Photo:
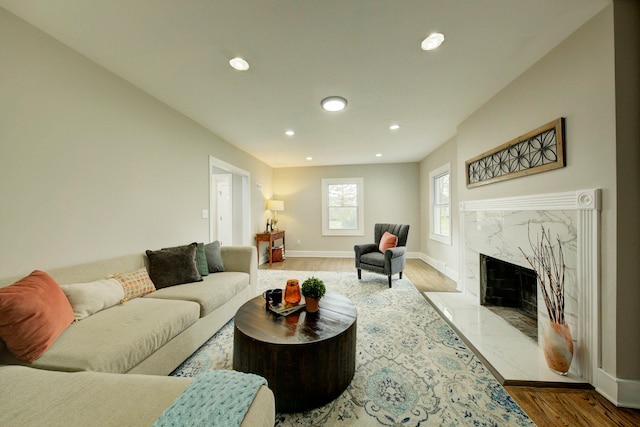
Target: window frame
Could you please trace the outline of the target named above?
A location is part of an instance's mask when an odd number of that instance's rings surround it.
[[[364,179],[360,177],[358,178],[325,178],[321,179],[322,193],[322,236],[364,236]],[[348,230],[340,229],[330,229],[329,222],[328,190],[330,185],[339,185],[341,184],[356,184],[357,188],[357,229]]]
[[[445,244],[452,245],[452,210],[451,206],[452,194],[452,184],[451,163],[447,163],[433,170],[429,174],[429,190],[430,194],[429,217],[429,239]],[[443,206],[447,206],[449,210],[449,217],[448,236],[436,233],[435,229],[436,221],[435,223],[436,207],[440,208]],[[445,204],[441,203],[436,206],[436,187],[435,183],[437,179],[448,174],[449,176],[449,202]]]

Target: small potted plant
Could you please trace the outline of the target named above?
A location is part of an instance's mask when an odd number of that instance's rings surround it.
[[[326,288],[323,281],[313,276],[311,276],[302,283],[301,289],[302,295],[305,297],[306,311],[310,313],[314,313],[318,311],[318,307],[319,301],[324,295],[326,291]]]

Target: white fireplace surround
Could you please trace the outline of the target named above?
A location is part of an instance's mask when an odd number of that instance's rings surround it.
[[[586,382],[594,384],[594,377],[598,370],[598,350],[599,340],[598,323],[599,303],[598,296],[599,282],[599,218],[601,207],[601,189],[587,189],[577,191],[460,202],[460,239],[459,264],[464,270],[470,265],[474,266],[478,261],[470,262],[469,257],[465,215],[471,212],[491,212],[496,213],[522,211],[575,211],[575,231],[576,237],[575,246],[575,296],[576,300],[574,318],[578,319],[580,325],[573,331],[575,339],[579,344],[580,352],[574,360],[577,365],[576,370]],[[479,305],[479,291],[466,272],[459,275],[458,290],[477,299]],[[479,275],[479,271],[471,274]],[[470,235],[474,230],[468,230]]]

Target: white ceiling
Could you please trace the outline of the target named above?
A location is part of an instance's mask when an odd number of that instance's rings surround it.
[[[274,167],[407,162],[416,162],[455,135],[457,125],[604,7],[609,0],[187,0],[0,0],[0,5],[207,128],[214,133]],[[328,95],[342,95],[350,101],[346,110],[338,114],[321,111],[320,100]],[[445,33],[445,42],[437,51],[422,52],[419,42],[432,32]],[[243,56],[252,66],[246,73],[232,70],[227,63],[234,56]],[[393,122],[402,125],[396,132],[388,129]],[[292,128],[297,135],[288,138],[283,132]]]

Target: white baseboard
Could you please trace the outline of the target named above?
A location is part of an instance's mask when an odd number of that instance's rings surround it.
[[[640,381],[634,380],[619,379],[613,376],[601,369],[598,369],[596,381],[596,390],[615,405],[620,407],[640,409]]]
[[[354,251],[306,251],[286,250],[286,256],[291,258],[298,257],[316,257],[339,258],[354,258],[355,254]],[[407,258],[414,259],[421,259],[420,253],[414,252],[407,252]]]
[[[306,251],[286,250],[286,254],[287,258],[303,257],[318,258],[316,257],[323,258],[321,257],[332,258],[354,258],[355,256],[354,251]]]
[[[448,266],[444,262],[435,259],[425,254],[420,254],[421,255],[419,258],[457,283],[458,283],[458,272]]]
[[[353,259],[355,255],[353,251],[311,251],[289,250],[287,249],[285,254],[287,258],[305,257],[314,258],[349,258]],[[457,283],[458,281],[458,272],[441,262],[434,259],[421,252],[407,252],[407,259],[420,259],[430,265],[450,278]]]

